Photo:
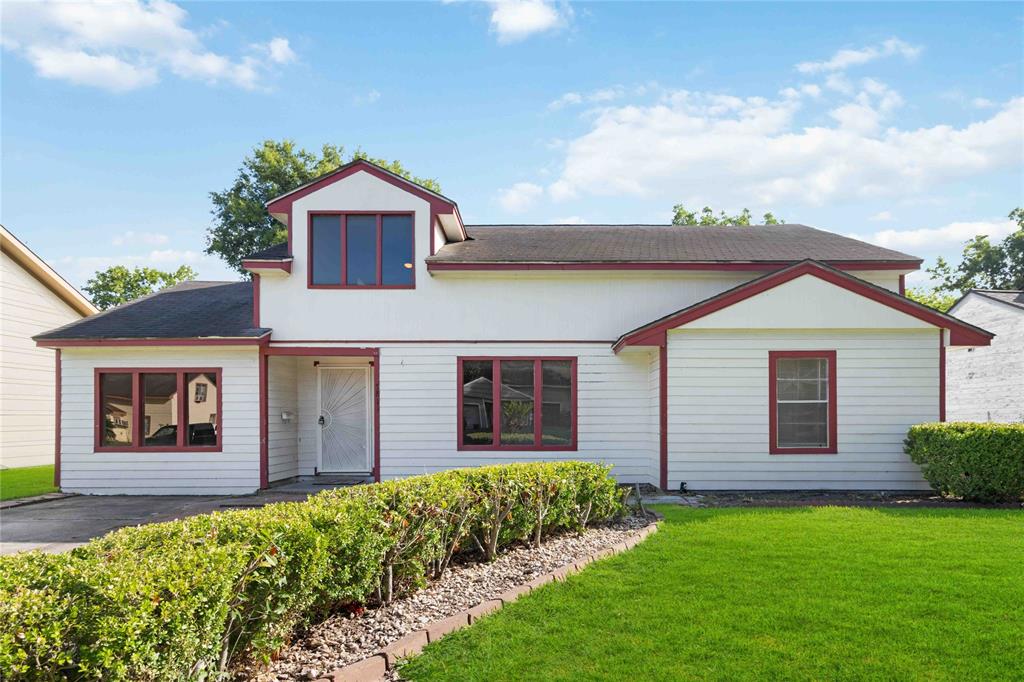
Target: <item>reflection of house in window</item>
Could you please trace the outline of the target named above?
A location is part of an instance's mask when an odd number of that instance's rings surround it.
[[[206,402],[207,398],[207,394],[208,384],[200,382],[195,383],[194,402],[199,403]]]
[[[490,378],[480,377],[466,383],[463,388],[463,413],[464,427],[466,432],[489,430],[493,415],[493,384]]]

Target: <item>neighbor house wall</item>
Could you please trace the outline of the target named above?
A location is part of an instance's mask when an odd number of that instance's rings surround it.
[[[976,294],[969,294],[950,312],[958,318],[997,334],[989,346],[972,349],[950,348],[946,360],[947,419],[952,421],[1024,422],[1024,309]]]
[[[259,357],[257,348],[237,347],[65,348],[62,352],[61,486],[64,491],[97,494],[230,494],[251,493],[259,488]],[[95,369],[100,368],[222,368],[221,385],[222,414],[218,418],[222,441],[222,452],[96,452],[94,447],[95,427]]]
[[[55,419],[54,415],[55,353],[54,349],[37,347],[31,336],[79,320],[82,316],[4,253],[0,253],[0,468],[50,464],[54,462]]]

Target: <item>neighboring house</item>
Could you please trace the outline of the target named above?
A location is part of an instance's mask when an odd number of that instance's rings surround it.
[[[95,313],[97,309],[79,292],[7,230],[0,225],[0,357],[0,469],[54,463],[55,423],[54,410],[55,372],[55,352],[49,348],[38,347],[32,339],[33,335]]]
[[[949,354],[947,362],[947,415],[950,420],[969,421],[1024,422],[1024,291],[972,289],[951,308],[950,313],[964,320],[993,332],[996,336],[988,347],[959,349]]]
[[[36,337],[40,345],[62,349],[62,484],[65,490],[93,493],[244,493],[296,476],[330,472],[390,478],[495,462],[577,458],[608,462],[620,480],[696,489],[924,489],[919,470],[903,453],[902,443],[909,425],[943,418],[943,361],[947,346],[987,346],[992,334],[902,297],[903,278],[922,264],[918,258],[805,226],[707,227],[620,225],[560,226],[464,226],[455,202],[361,160],[268,202],[268,213],[288,227],[288,241],[245,260],[253,282],[189,282]],[[199,379],[208,386],[205,402],[191,388]]]

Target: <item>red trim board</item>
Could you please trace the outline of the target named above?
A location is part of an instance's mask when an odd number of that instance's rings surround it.
[[[836,350],[822,350],[820,351],[768,351],[768,376],[769,436],[769,454],[774,455],[833,454],[838,453],[837,404],[837,389]],[[824,447],[779,447],[777,443],[778,433],[777,388],[776,369],[778,360],[785,358],[822,358],[828,360],[828,445]]]
[[[63,348],[76,347],[125,347],[148,346],[237,346],[264,345],[269,342],[270,331],[258,337],[208,337],[186,338],[105,338],[83,339],[45,339],[36,341],[37,347]]]
[[[261,350],[258,361],[259,385],[259,466],[260,488],[265,489],[269,487],[269,439],[268,370],[269,357]]]
[[[660,487],[666,491],[668,487],[668,369],[667,336],[664,336],[659,348],[659,451]]]
[[[62,366],[61,349],[55,349],[55,409],[54,413],[55,419],[54,476],[54,486],[59,488],[61,484],[61,436],[62,408]]]
[[[705,261],[683,262],[655,262],[637,261],[556,263],[532,262],[463,262],[431,261],[427,260],[427,272],[460,271],[516,271],[539,270],[650,270],[743,271],[774,271],[793,265],[795,261],[773,261],[741,262],[733,261],[713,262]],[[922,261],[823,261],[837,269],[847,271],[903,270],[918,270]]]
[[[628,345],[657,345],[661,336],[665,332],[754,296],[804,275],[810,275],[887,306],[938,327],[950,329],[950,345],[987,346],[994,335],[984,330],[900,296],[896,293],[871,284],[818,262],[807,260],[780,271],[768,274],[678,311],[627,333],[620,337],[612,347],[615,352]]]
[[[946,422],[946,349],[943,329],[939,329],[939,375],[938,379],[939,383],[939,389],[938,418],[939,422]]]
[[[292,269],[292,258],[284,260],[271,260],[247,259],[242,261],[242,267],[249,270],[280,270],[289,274]]]

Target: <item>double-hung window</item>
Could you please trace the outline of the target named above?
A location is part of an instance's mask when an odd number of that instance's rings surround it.
[[[96,369],[95,449],[99,451],[114,450],[165,451],[219,451],[221,447],[221,369],[127,369]]]
[[[771,351],[769,355],[769,396],[770,422],[769,433],[771,454],[833,454],[837,453],[836,351]]]
[[[568,357],[464,357],[458,359],[458,448],[464,450],[575,450],[577,441],[576,359]]]
[[[314,213],[309,216],[308,253],[309,272],[308,283],[309,288],[412,288],[415,284],[414,236],[413,215],[409,213]]]

